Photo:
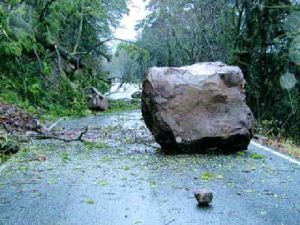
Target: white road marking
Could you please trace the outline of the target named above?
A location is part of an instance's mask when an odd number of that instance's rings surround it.
[[[272,149],[262,145],[256,142],[252,141],[251,140],[251,144],[252,144],[257,147],[263,150],[271,153],[277,156],[289,161],[290,162],[291,162],[300,166],[300,161],[299,161],[288,156],[284,154],[278,152]]]

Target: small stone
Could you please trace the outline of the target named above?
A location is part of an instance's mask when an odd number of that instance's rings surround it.
[[[205,190],[198,190],[194,192],[194,195],[200,207],[201,206],[207,206],[212,202],[213,198],[213,193],[211,191]]]

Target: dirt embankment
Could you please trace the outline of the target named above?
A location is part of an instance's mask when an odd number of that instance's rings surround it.
[[[38,120],[28,113],[21,109],[16,106],[7,104],[0,102],[0,154],[11,154],[16,153],[19,149],[19,136],[21,135],[25,136],[27,131],[33,131],[37,132],[42,128]]]

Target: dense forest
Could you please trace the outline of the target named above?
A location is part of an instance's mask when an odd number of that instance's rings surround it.
[[[169,0],[162,1],[152,0],[148,6],[150,13],[136,28],[141,32],[136,44],[139,48],[147,50],[149,57],[148,65],[153,66],[182,66],[204,61],[221,61],[233,65],[238,65],[243,71],[248,84],[247,89],[248,102],[259,124],[266,134],[279,137],[284,136],[292,137],[297,140],[300,134],[300,87],[298,82],[300,75],[300,14],[298,1],[280,0],[238,0],[234,1],[222,0],[211,1],[205,0],[179,0],[175,1]],[[134,62],[139,62],[141,57],[133,56]],[[134,73],[141,77],[139,70],[133,69]]]
[[[235,225],[276,224],[300,225],[300,0],[0,0],[0,225],[188,225],[211,224]]]
[[[18,104],[34,112],[42,113],[47,112],[58,114],[84,113],[86,106],[86,100],[84,96],[84,88],[92,86],[102,91],[108,90],[107,74],[102,71],[101,62],[104,58],[110,61],[111,55],[106,43],[113,38],[112,31],[118,25],[120,20],[128,11],[126,0],[104,0],[100,1],[88,0],[5,0],[0,2],[0,55],[1,59],[0,70],[1,81],[0,86],[0,98],[6,102]]]
[[[59,114],[85,113],[86,108],[85,87],[94,86],[103,92],[109,89],[108,73],[103,70],[103,61],[110,61],[112,57],[124,81],[135,82],[142,80],[146,69],[153,66],[182,66],[204,61],[220,61],[241,67],[247,80],[247,100],[258,122],[266,134],[281,137],[290,137],[297,141],[300,134],[300,88],[298,80],[300,75],[300,9],[298,1],[282,0],[218,0],[214,1],[202,0],[150,0],[147,7],[150,14],[135,27],[140,34],[135,42],[121,42],[114,53],[107,44],[113,37],[113,29],[118,26],[121,18],[128,12],[126,0],[105,0],[99,1],[85,0],[5,0],[0,2],[0,53],[1,57],[0,74],[0,100],[11,103],[16,103],[30,111],[42,113],[50,111]]]

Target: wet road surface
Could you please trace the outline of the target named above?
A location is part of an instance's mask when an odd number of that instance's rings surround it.
[[[58,141],[34,141],[28,145],[28,150],[20,152],[0,168],[0,225],[133,225],[137,224],[152,225],[200,225],[204,224],[245,225],[300,225],[300,169],[298,165],[251,145],[248,151],[231,155],[189,155],[167,156],[162,154],[143,123],[140,112],[135,111],[120,114],[99,116],[64,121],[56,130],[64,132],[66,137],[76,136],[86,126],[90,127],[85,139],[91,141],[84,143],[78,142],[66,143]],[[200,188],[207,188],[213,191],[214,199],[211,207],[198,208],[192,192]]]

